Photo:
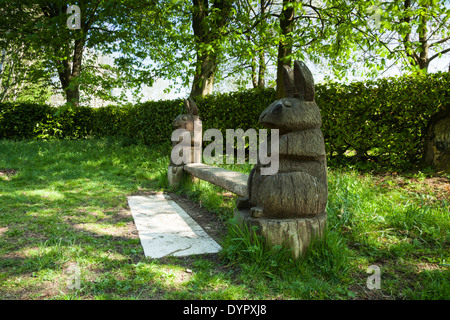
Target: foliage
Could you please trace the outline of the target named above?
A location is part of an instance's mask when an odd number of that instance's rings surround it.
[[[27,103],[2,103],[0,106],[0,138],[13,139],[36,139],[69,138],[73,139],[82,138],[86,138],[90,133],[92,129],[91,119],[94,109],[86,107],[81,107],[77,110],[68,110],[57,117],[58,108],[43,104]]]
[[[225,93],[195,98],[199,107],[200,117],[202,119],[203,129],[214,128],[221,130],[224,135],[226,129],[236,129],[240,128],[244,130],[251,128],[262,128],[258,123],[260,113],[271,103],[275,100],[273,89],[256,89],[233,93]]]
[[[57,108],[49,106],[30,103],[6,103],[0,104],[0,138],[15,139],[52,139],[56,138],[83,139],[93,136],[100,137],[116,136],[129,138],[148,145],[157,142],[170,141],[171,131],[171,122],[182,110],[183,100],[168,101],[142,103],[134,106],[115,106],[111,105],[100,108],[81,107],[75,108],[69,108],[62,112]]]
[[[399,168],[407,169],[411,165],[419,162],[422,154],[426,126],[431,116],[448,105],[450,94],[450,74],[446,73],[433,74],[382,79],[365,83],[355,82],[348,85],[334,83],[320,84],[316,85],[316,99],[321,110],[323,121],[322,127],[329,159],[334,162],[349,161],[349,155],[354,160],[361,160],[366,169],[388,165]],[[157,142],[166,142],[170,140],[173,119],[184,111],[182,99],[161,101],[151,101],[134,105],[114,106],[95,108],[81,107],[77,109],[70,109],[56,117],[58,109],[44,105],[12,103],[0,104],[0,137],[13,139],[32,138],[85,138],[89,136],[105,137],[110,136],[121,136],[150,145]],[[275,99],[275,90],[258,88],[237,93],[225,93],[196,98],[204,131],[210,128],[220,129],[225,136],[225,129],[237,129],[262,128],[258,123],[259,114]]]
[[[365,82],[355,82],[348,85],[343,85],[335,83],[316,87],[316,100],[322,112],[324,137],[327,151],[332,159],[340,160],[348,152],[356,152],[356,159],[372,160],[373,165],[388,164],[406,169],[410,165],[418,162],[422,154],[428,121],[433,114],[449,106],[450,96],[450,74],[445,73],[388,78]]]
[[[143,16],[154,17],[148,1],[115,1],[86,0],[77,2],[79,26],[69,27],[70,21],[76,16],[67,11],[69,5],[66,1],[58,0],[48,1],[36,0],[10,1],[0,0],[0,37],[1,43],[12,43],[16,46],[3,46],[11,56],[15,47],[22,48],[30,61],[39,63],[46,76],[52,74],[55,87],[64,92],[67,102],[80,105],[80,89],[86,98],[96,96],[109,101],[117,101],[124,97],[113,94],[112,89],[119,88],[139,91],[142,84],[152,85],[153,80],[148,71],[148,67],[141,62],[147,57],[134,45],[136,33],[127,28],[127,23],[141,21]],[[99,56],[116,53],[111,59],[115,63],[102,63]],[[38,76],[29,81],[39,81]],[[27,52],[37,53],[34,57]]]
[[[166,142],[170,141],[172,130],[172,122],[180,113],[184,112],[182,99],[173,100],[159,101],[157,102],[151,101],[136,105],[129,108],[125,121],[120,129],[120,135],[136,139],[147,145],[150,145],[157,142]]]
[[[13,41],[0,41],[0,102],[13,101],[43,103],[49,99],[52,94],[49,85],[49,74],[44,70],[41,62],[37,61],[38,53],[25,46],[16,45]]]
[[[323,66],[328,65],[334,75],[338,77],[345,77],[350,75],[361,76],[376,76],[394,66],[403,70],[414,71],[418,69],[426,72],[430,62],[441,56],[450,52],[450,30],[448,22],[450,10],[447,0],[425,1],[410,0],[374,1],[354,1],[326,0],[319,3],[303,3],[301,8],[297,11],[303,15],[296,25],[297,31],[293,33],[293,43],[300,46],[299,51],[292,53],[296,56],[301,56],[302,52],[306,52],[306,56],[317,65]]]
[[[406,0],[396,0],[392,1],[374,1],[362,3],[355,20],[363,19],[363,27],[357,30],[364,33],[366,41],[373,44],[373,48],[366,50],[379,55],[378,60],[384,67],[386,58],[401,63],[400,66],[404,69],[413,71],[419,69],[426,72],[430,62],[450,51],[450,29],[449,25],[450,9],[446,0],[423,1]],[[367,23],[368,19],[373,21]],[[361,11],[365,9],[365,13]]]
[[[0,0],[0,51],[6,62],[0,68],[3,90],[7,88],[14,101],[14,89],[26,92],[29,83],[37,86],[36,90],[44,88],[52,78],[57,88],[76,104],[95,96],[107,101],[123,101],[131,91],[138,99],[143,85],[152,85],[154,79],[165,78],[180,82],[186,87],[193,81],[197,85],[232,77],[241,89],[249,82],[247,77],[250,73],[253,85],[262,87],[273,78],[269,71],[278,62],[277,47],[284,42],[291,48],[286,61],[297,59],[309,60],[319,67],[330,66],[329,71],[341,77],[352,71],[359,74],[364,66],[375,74],[383,71],[389,62],[426,68],[431,61],[449,52],[449,9],[444,1],[347,1],[328,0],[319,2],[262,0],[214,1],[165,0],[161,1],[114,0],[110,1],[86,0],[76,2],[80,9],[80,29],[69,29],[66,22],[72,17],[67,11],[67,1],[57,0],[50,1],[36,0],[11,1]],[[289,30],[283,30],[281,24],[284,9],[294,10]],[[109,56],[111,63],[100,62],[103,55]],[[116,94],[118,88],[122,89],[120,95]]]

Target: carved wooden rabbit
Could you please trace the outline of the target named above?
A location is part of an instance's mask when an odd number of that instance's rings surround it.
[[[293,72],[290,67],[285,66],[284,77],[285,97],[274,102],[261,113],[259,120],[266,128],[279,129],[279,168],[278,173],[271,175],[261,175],[261,163],[256,164],[249,176],[248,185],[248,199],[241,199],[238,203],[238,209],[250,209],[250,215],[255,218],[289,218],[312,217],[324,213],[327,201],[327,173],[325,148],[323,136],[320,128],[321,124],[321,117],[319,108],[314,99],[314,82],[310,71],[303,62],[295,61]]]
[[[172,126],[174,130],[179,129],[185,129],[190,132],[192,150],[191,161],[194,160],[194,149],[195,143],[194,137],[195,137],[194,133],[194,129],[201,130],[201,121],[198,115],[198,108],[195,102],[192,98],[187,98],[189,99],[184,100],[184,105],[186,110],[186,114],[181,114],[173,121]],[[172,141],[172,146],[178,145],[179,141]],[[176,165],[170,160],[170,166]],[[197,123],[197,127],[193,124]]]
[[[199,120],[198,113],[198,108],[195,102],[192,98],[187,98],[189,99],[184,100],[184,105],[186,110],[186,114],[182,114],[180,115],[176,118],[175,119],[172,124],[174,130],[177,129],[185,129],[189,131],[189,132],[193,132],[194,130],[194,121]]]

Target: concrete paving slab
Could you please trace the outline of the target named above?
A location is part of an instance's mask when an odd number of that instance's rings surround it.
[[[167,195],[160,194],[145,196],[132,196],[128,197],[128,203],[136,225],[145,256],[151,258],[159,258],[172,255],[175,256],[183,256],[218,252],[222,249],[220,245],[205,232],[178,204]]]

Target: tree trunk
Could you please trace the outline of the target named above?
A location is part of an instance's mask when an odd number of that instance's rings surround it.
[[[72,104],[76,107],[79,106],[80,100],[80,92],[78,80],[81,74],[82,61],[84,45],[84,38],[75,40],[71,72],[69,69],[69,78],[68,85],[65,90],[67,102]]]
[[[263,48],[262,47],[258,53],[259,63],[259,64],[257,87],[262,88],[266,87],[265,86],[265,76],[266,68],[265,53]],[[266,5],[265,0],[260,0],[260,10],[261,20],[260,28],[263,28],[263,24],[265,23],[266,15]]]
[[[280,18],[280,25],[282,33],[282,38],[279,43],[277,63],[276,95],[277,99],[284,97],[283,72],[283,66],[287,65],[291,66],[292,62],[291,56],[292,52],[292,44],[289,39],[290,38],[289,33],[291,33],[293,29],[294,15],[294,8],[291,6],[287,6],[291,3],[296,2],[293,0],[283,0],[283,9]]]
[[[210,94],[213,92],[214,80],[215,73],[217,65],[216,58],[214,55],[210,55],[206,54],[204,55],[197,53],[197,64],[198,64],[196,72],[194,76],[193,83],[190,96],[193,97],[198,96],[202,96]]]
[[[73,89],[66,89],[65,92],[66,97],[66,101],[76,107],[80,106],[79,105],[80,97],[79,87],[78,85]]]
[[[415,50],[411,48],[412,44],[411,37],[411,32],[407,32],[403,37],[403,43],[405,52],[407,56],[411,58],[411,65],[419,68],[423,72],[427,72],[430,61],[429,54],[429,49],[430,45],[429,42],[428,29],[427,22],[428,24],[428,19],[426,15],[417,18],[420,22],[418,26],[419,41],[418,44],[420,47]],[[406,16],[399,21],[402,23],[406,23],[411,26],[412,17],[408,14],[408,10],[411,8],[412,4],[411,0],[405,0],[403,9]],[[426,4],[422,7],[427,10],[430,8]]]
[[[196,40],[196,48],[197,54],[196,69],[191,90],[191,97],[210,94],[212,93],[214,84],[215,74],[217,67],[217,53],[220,49],[216,44],[221,35],[220,34],[222,28],[227,23],[227,19],[231,11],[231,0],[216,0],[212,2],[213,7],[212,10],[216,16],[214,18],[208,17],[209,13],[209,0],[192,0],[193,7],[192,20],[192,26]],[[207,17],[213,19],[213,21],[206,21]],[[210,27],[207,25],[214,25]]]
[[[420,69],[427,73],[429,64],[429,59],[428,52],[429,54],[428,29],[427,25],[428,21],[426,15],[424,15],[420,17],[420,21],[421,23],[419,27],[419,41],[420,45],[419,60],[418,64]],[[427,5],[425,5],[424,8],[429,9]]]
[[[80,98],[80,94],[79,85],[73,75],[70,65],[67,61],[64,61],[58,65],[58,74],[60,82],[65,94],[66,98],[66,102],[71,104],[76,107],[79,106]]]
[[[257,66],[256,57],[252,57],[251,72],[252,83],[254,88],[265,88],[265,77],[266,65],[264,55],[264,50],[261,50],[258,54],[259,65],[257,71]]]
[[[82,30],[77,30],[74,34],[75,40],[71,37],[66,39],[65,48],[57,47],[53,48],[55,57],[57,57],[54,61],[62,88],[66,96],[66,101],[74,106],[79,106],[80,98],[79,80],[77,79],[81,76],[82,61],[87,32],[89,25],[83,22],[82,25]],[[41,3],[41,8],[44,15],[50,18],[57,17],[66,12],[67,5],[59,6],[45,3]],[[73,46],[70,43],[74,41]],[[63,57],[61,58],[63,52]]]
[[[192,97],[206,95],[212,92],[214,81],[214,74],[216,67],[215,57],[210,54],[203,52],[202,44],[208,44],[211,40],[208,29],[205,25],[205,19],[207,18],[209,6],[208,0],[193,0],[192,28],[196,37],[196,49],[197,53],[196,62],[196,67],[190,95]]]
[[[251,68],[251,77],[253,88],[257,88],[258,86],[257,68],[256,57],[252,57]]]
[[[264,50],[261,49],[260,53],[259,51],[259,62],[258,81],[258,87],[260,88],[264,88],[265,86],[265,80],[266,64],[264,54]]]

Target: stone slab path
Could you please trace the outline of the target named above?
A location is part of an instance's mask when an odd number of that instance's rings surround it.
[[[160,258],[171,255],[176,256],[183,256],[218,252],[222,249],[220,245],[205,232],[178,204],[167,195],[161,194],[144,196],[132,196],[128,197],[128,203],[137,228],[145,256],[149,258]]]

